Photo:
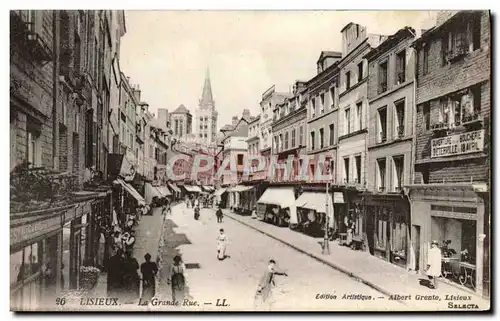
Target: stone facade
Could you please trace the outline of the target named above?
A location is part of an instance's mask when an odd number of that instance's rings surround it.
[[[400,192],[403,186],[412,183],[413,163],[413,142],[414,134],[413,129],[415,82],[415,75],[414,71],[415,61],[414,50],[410,46],[414,39],[415,35],[413,30],[404,28],[399,31],[367,55],[369,63],[368,94],[369,103],[368,146],[369,151],[368,156],[367,188],[371,191],[386,193],[391,192]],[[380,92],[381,79],[380,75],[382,63],[386,66],[387,81],[385,91]]]

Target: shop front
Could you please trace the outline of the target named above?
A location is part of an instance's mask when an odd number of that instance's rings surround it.
[[[20,213],[11,213],[10,218],[10,300],[11,310],[18,310],[27,311],[38,310],[51,303],[61,292],[61,245],[62,241],[61,232],[64,221],[64,213],[75,205],[69,205],[60,208]]]
[[[431,241],[436,240],[440,244],[442,259],[442,277],[451,283],[467,288],[488,298],[490,294],[490,278],[489,263],[490,254],[489,201],[487,184],[458,184],[438,184],[412,185],[408,186],[412,215],[411,228],[412,234],[411,251],[414,258],[411,263],[411,268],[422,273],[425,268]]]
[[[178,201],[181,197],[181,191],[175,183],[168,183],[167,185],[170,190],[172,193],[174,197],[174,200]]]
[[[231,209],[236,213],[249,214],[255,205],[256,201],[255,197],[255,191],[254,186],[237,185],[228,189],[229,196]]]
[[[410,207],[406,196],[402,194],[376,194],[366,193],[363,195],[364,203],[364,212],[365,230],[359,228],[359,233],[366,232],[368,250],[373,255],[401,267],[406,268],[409,260],[410,226]]]
[[[229,193],[228,193],[226,188],[222,187],[217,190],[216,190],[214,194],[215,196],[215,201],[217,205],[223,208],[228,208],[228,204],[229,200],[228,201],[229,195]]]
[[[257,214],[259,219],[278,226],[284,226],[294,228],[297,226],[298,222],[296,207],[295,191],[293,186],[269,186],[264,192],[257,202]]]
[[[316,237],[320,237],[324,236],[327,223],[329,229],[333,229],[334,219],[334,213],[332,195],[324,193],[308,191],[304,191],[298,198],[296,202],[298,221],[297,229],[306,234]]]

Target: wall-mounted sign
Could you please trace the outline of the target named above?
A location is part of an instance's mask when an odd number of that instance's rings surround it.
[[[460,134],[452,135],[441,138],[433,139],[431,141],[431,158],[442,157],[466,154],[484,151],[484,128],[483,130],[473,131]]]

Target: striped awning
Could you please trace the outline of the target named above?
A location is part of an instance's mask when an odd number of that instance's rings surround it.
[[[146,205],[145,199],[139,194],[139,192],[129,184],[120,179],[118,179],[114,182],[116,182],[122,186],[129,194],[137,200],[140,205]]]
[[[184,188],[189,192],[200,193],[203,191],[200,188],[200,187],[192,185],[184,185]]]
[[[170,183],[167,184],[169,188],[173,191],[177,193],[180,193],[181,192],[179,188],[178,188],[176,184]]]

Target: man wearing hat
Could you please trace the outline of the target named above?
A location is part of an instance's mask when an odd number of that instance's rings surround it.
[[[433,283],[430,288],[437,289],[437,279],[441,274],[441,252],[438,241],[435,240],[431,242],[431,248],[428,254],[428,261],[426,271],[429,278]]]

